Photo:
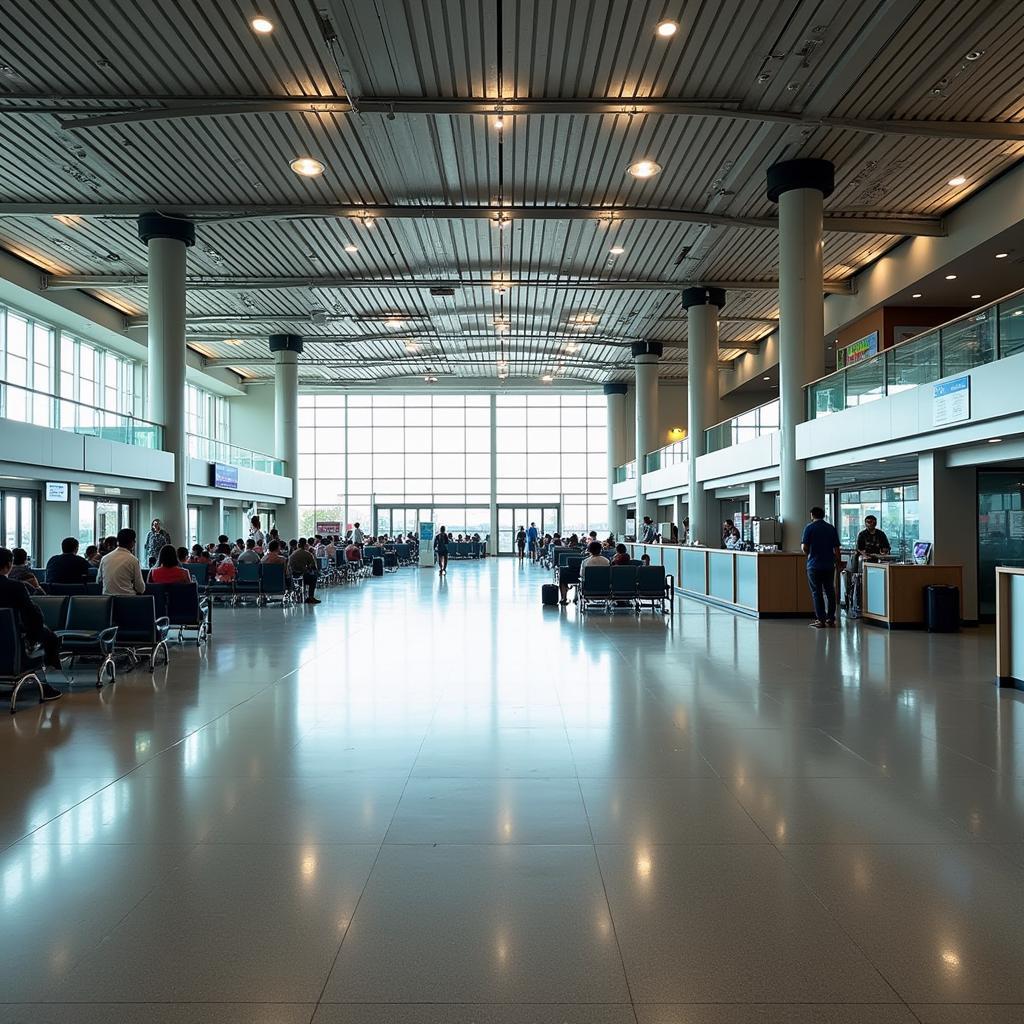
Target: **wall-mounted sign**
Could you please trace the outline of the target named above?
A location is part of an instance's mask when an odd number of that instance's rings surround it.
[[[55,482],[46,482],[46,501],[65,502],[69,501],[69,486],[67,483]]]
[[[874,331],[840,350],[838,356],[840,366],[848,366],[868,358],[878,353],[878,332]]]
[[[970,419],[970,375],[963,375],[953,379],[933,385],[933,425],[937,426],[950,424]]]
[[[338,521],[317,521],[315,524],[315,533],[321,536],[336,536],[341,534],[341,523]]]
[[[238,490],[238,469],[233,466],[216,463],[214,463],[211,470],[212,480],[212,486],[216,488]]]

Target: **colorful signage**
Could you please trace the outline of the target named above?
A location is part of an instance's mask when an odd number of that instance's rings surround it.
[[[340,521],[317,521],[315,524],[315,533],[322,536],[336,536],[341,534],[341,525]]]
[[[933,385],[933,425],[937,426],[970,420],[970,375],[963,375],[958,377]]]
[[[840,351],[841,365],[848,366],[868,358],[878,353],[878,332],[874,331],[868,335],[850,344]]]

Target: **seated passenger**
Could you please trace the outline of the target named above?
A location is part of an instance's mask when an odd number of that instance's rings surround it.
[[[23,583],[30,593],[42,595],[44,591],[38,579],[30,566],[27,552],[24,548],[17,547],[12,550],[13,564],[9,573],[9,579]]]
[[[136,535],[134,529],[124,528],[118,532],[116,549],[103,557],[98,570],[97,580],[102,586],[102,593],[109,596],[132,595],[141,595],[145,593],[145,584],[139,561],[134,554]]]
[[[651,566],[651,559],[649,555],[645,553],[641,555],[640,561],[642,566],[647,567]]]
[[[191,574],[180,565],[177,551],[172,545],[166,544],[160,551],[158,558],[158,565],[151,570],[149,576],[149,582],[155,584],[167,584],[192,583]]]
[[[26,651],[38,644],[43,648],[46,667],[62,670],[59,656],[60,639],[45,625],[41,611],[32,601],[23,583],[8,579],[13,560],[12,552],[8,549],[0,547],[0,608],[13,609]],[[43,701],[50,701],[60,698],[63,693],[48,684],[43,683]]]
[[[223,557],[216,565],[214,576],[216,582],[220,584],[232,584],[237,576],[237,570],[234,561],[231,557]]]
[[[615,546],[615,553],[611,560],[610,564],[614,566],[617,565],[629,565],[631,560],[628,552],[624,544],[620,543]]]
[[[231,551],[231,546],[226,535],[222,534],[218,536],[218,541],[215,546],[211,544],[207,546],[207,551],[219,555],[230,555]]]
[[[297,550],[289,557],[289,571],[293,579],[301,579],[305,584],[307,596],[304,602],[310,604],[320,604],[320,600],[315,597],[315,590],[318,574],[318,567],[314,557],[310,552],[305,538],[300,538],[297,543]]]
[[[324,548],[325,556],[333,563],[336,559],[337,550],[334,536],[327,536]]]
[[[96,545],[90,545],[86,547],[85,558],[91,568],[97,568],[100,560],[99,549]]]
[[[240,564],[258,564],[260,561],[260,557],[256,550],[255,539],[249,538],[245,543],[245,549],[238,555],[237,562]]]
[[[52,556],[48,561],[46,567],[46,583],[69,584],[83,584],[88,582],[90,562],[78,554],[79,548],[79,540],[74,537],[68,537],[61,541],[61,554]],[[93,546],[91,550],[96,551]]]
[[[261,560],[263,564],[282,565],[287,565],[287,559],[283,557],[280,551],[280,543],[276,540],[271,540],[268,545],[266,553]]]
[[[359,546],[350,540],[344,551],[346,562],[361,562],[362,558],[362,552]]]
[[[241,538],[238,537],[230,549],[230,554],[233,559],[237,559],[245,549],[245,541]]]

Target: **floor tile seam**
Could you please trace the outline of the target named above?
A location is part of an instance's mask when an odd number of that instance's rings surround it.
[[[859,941],[844,924],[837,912],[826,903],[824,898],[796,868],[788,859],[781,848],[773,842],[772,847],[783,863],[784,869],[797,884],[820,908],[829,920],[860,954],[895,997],[897,1003],[901,1005],[914,1016],[908,1001],[901,994],[895,984],[887,975]]]
[[[964,758],[979,767],[988,771],[995,776],[1001,774],[998,770],[946,744],[927,736],[919,730],[916,735],[918,739],[924,739],[934,742],[936,747],[948,753]],[[822,728],[823,733],[850,753],[877,768],[871,761],[827,730]],[[915,734],[909,734],[906,739],[912,742]]]
[[[405,778],[401,792],[395,804],[392,814],[355,903],[329,968],[326,973],[315,1005],[311,1022],[318,1012],[331,978],[336,968],[346,939],[351,929],[382,853],[388,836],[392,828],[400,806],[410,783],[415,763],[415,758],[413,764]],[[436,719],[438,708],[435,704],[427,730],[421,741],[416,753],[417,760]]]

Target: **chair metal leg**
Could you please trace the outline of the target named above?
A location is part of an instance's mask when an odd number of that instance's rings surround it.
[[[17,699],[21,689],[25,683],[30,681],[35,683],[38,688],[39,692],[40,703],[42,703],[44,695],[43,686],[42,682],[36,673],[31,673],[21,677],[16,683],[12,692],[10,704],[10,713],[14,714],[16,710]]]

